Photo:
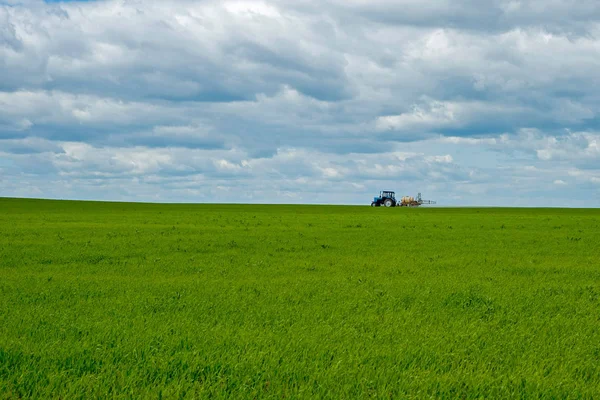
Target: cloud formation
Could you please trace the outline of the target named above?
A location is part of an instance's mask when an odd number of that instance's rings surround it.
[[[600,192],[600,10],[595,1],[501,0],[482,2],[471,0],[424,2],[412,0],[290,0],[156,1],[126,0],[51,2],[36,0],[0,0],[0,195],[150,201],[221,201],[367,204],[374,193],[385,188],[413,196],[418,190],[446,205],[558,205],[597,206]]]

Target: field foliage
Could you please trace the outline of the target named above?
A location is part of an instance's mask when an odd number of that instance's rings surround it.
[[[427,208],[407,209],[331,206],[219,205],[165,205],[0,199],[0,396],[4,398],[93,398],[97,397],[188,398],[539,398],[595,397],[600,384],[600,210]]]

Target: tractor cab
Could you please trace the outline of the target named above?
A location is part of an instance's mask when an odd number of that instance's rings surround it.
[[[381,192],[380,193],[380,198],[388,198],[395,199],[395,192],[391,191],[383,191]]]

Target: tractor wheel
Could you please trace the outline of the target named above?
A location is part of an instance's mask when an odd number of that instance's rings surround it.
[[[386,199],[384,203],[385,207],[392,207],[393,205],[393,201],[390,199]]]
[[[375,207],[376,205],[375,201],[374,203],[373,201],[371,204],[371,207]]]

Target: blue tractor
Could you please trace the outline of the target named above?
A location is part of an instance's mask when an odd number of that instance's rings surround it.
[[[398,204],[397,203],[395,196],[395,192],[391,191],[381,191],[379,197],[374,197],[374,199],[371,204],[372,207],[379,207],[383,205],[383,206],[388,207],[394,207]]]

